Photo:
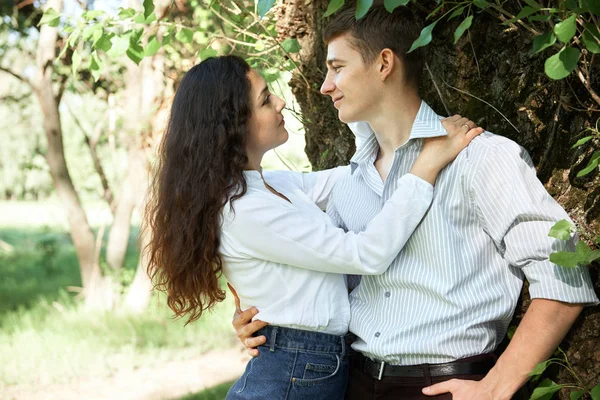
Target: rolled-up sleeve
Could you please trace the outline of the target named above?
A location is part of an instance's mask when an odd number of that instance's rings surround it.
[[[587,267],[565,268],[549,262],[550,254],[557,251],[573,250],[577,239],[573,237],[566,242],[548,236],[551,227],[557,222],[563,219],[570,220],[566,212],[547,192],[542,184],[538,179],[530,157],[524,149],[515,143],[507,142],[489,149],[484,159],[478,167],[472,186],[472,192],[481,225],[494,242],[506,261],[512,266],[520,268],[529,282],[530,298],[543,298],[572,303],[598,304],[598,299],[594,291]]]

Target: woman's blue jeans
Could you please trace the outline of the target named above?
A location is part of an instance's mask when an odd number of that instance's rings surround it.
[[[346,341],[347,337],[274,326],[268,326],[256,332],[256,336],[265,335],[267,339],[266,343],[258,347],[260,354],[249,362],[243,375],[236,381],[227,394],[226,400],[256,399],[265,400],[298,400],[303,399],[314,400],[325,399],[330,400],[343,399],[348,379],[350,345]]]

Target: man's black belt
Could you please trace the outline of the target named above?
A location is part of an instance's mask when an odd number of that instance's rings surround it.
[[[450,363],[436,364],[428,364],[405,366],[391,365],[379,360],[372,360],[359,353],[355,355],[356,366],[360,370],[376,379],[380,380],[384,377],[425,378],[426,374],[426,370],[428,370],[428,375],[432,377],[462,375],[486,375],[495,363],[493,358],[486,359],[481,361],[462,361],[458,360]]]

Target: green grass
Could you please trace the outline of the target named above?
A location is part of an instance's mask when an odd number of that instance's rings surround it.
[[[227,393],[231,386],[232,386],[233,382],[227,382],[205,390],[201,392],[194,394],[190,394],[175,400],[221,400],[225,399]]]
[[[184,320],[173,320],[171,311],[165,305],[164,296],[154,296],[149,309],[140,315],[133,315],[121,312],[94,312],[84,309],[67,287],[80,287],[81,283],[76,255],[69,234],[59,227],[0,227],[0,239],[14,247],[10,253],[0,253],[0,361],[0,392],[4,387],[18,384],[34,386],[45,384],[63,383],[89,377],[101,377],[143,366],[161,365],[168,361],[197,357],[208,350],[229,347],[235,342],[230,322],[234,304],[229,298],[199,320],[184,327]],[[130,247],[125,264],[126,280],[131,278],[136,267],[138,255],[134,245]],[[137,231],[133,231],[129,244],[134,244]]]

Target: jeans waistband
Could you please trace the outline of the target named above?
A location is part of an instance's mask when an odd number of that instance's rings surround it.
[[[303,330],[277,326],[269,325],[255,333],[255,336],[263,335],[268,339],[263,346],[268,347],[270,351],[275,351],[276,348],[289,349],[327,353],[336,353],[344,356],[349,346],[346,341],[346,336],[340,336],[319,332]]]

